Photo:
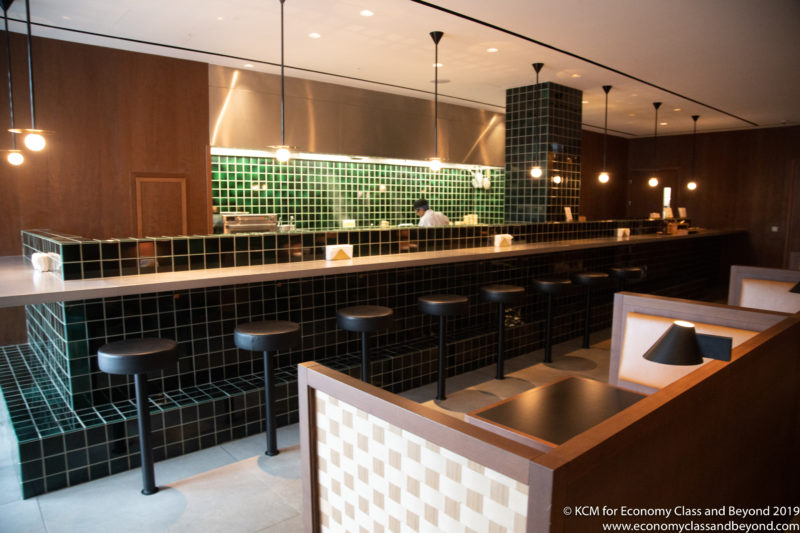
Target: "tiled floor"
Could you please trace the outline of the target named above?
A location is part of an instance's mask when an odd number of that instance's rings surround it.
[[[188,532],[261,533],[297,532],[303,529],[298,425],[278,429],[279,456],[271,457],[264,456],[264,434],[257,435],[157,463],[156,478],[161,490],[157,494],[147,497],[140,495],[141,475],[138,469],[21,501],[12,462],[13,456],[8,442],[9,422],[0,417],[0,531],[6,533],[113,532]],[[406,392],[403,396],[456,416],[569,374],[607,381],[609,341],[602,341],[585,350],[579,348],[580,338],[554,347],[554,363],[542,364],[542,351],[514,358],[506,362],[506,380],[494,380],[495,367],[487,367],[447,380],[448,399],[437,404],[433,399],[436,383]],[[609,331],[597,333],[594,340],[608,339]]]

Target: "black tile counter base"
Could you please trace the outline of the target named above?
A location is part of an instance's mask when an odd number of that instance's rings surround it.
[[[702,300],[710,289],[727,287],[728,255],[735,247],[735,234],[692,239],[662,241],[471,261],[142,294],[26,306],[29,344],[0,347],[0,385],[17,440],[24,498],[138,467],[138,443],[132,378],[99,372],[96,354],[101,345],[126,338],[159,337],[177,339],[181,351],[177,367],[149,379],[154,432],[154,454],[158,461],[264,431],[262,357],[236,349],[232,335],[236,324],[257,320],[288,320],[301,324],[301,347],[275,355],[278,426],[297,421],[296,364],[313,359],[355,377],[360,375],[360,336],[336,327],[336,309],[357,305],[385,305],[395,311],[394,328],[374,335],[371,371],[374,384],[392,392],[401,392],[436,381],[438,320],[421,314],[416,307],[418,296],[441,291],[470,297],[471,313],[448,320],[448,376],[452,376],[496,363],[496,307],[480,299],[480,286],[504,282],[529,288],[536,278],[586,271],[603,271],[615,266],[647,266],[647,279],[630,287],[631,291]],[[508,309],[506,316],[506,358],[536,351],[543,346],[545,298],[529,290],[525,303]],[[577,290],[560,297],[553,323],[553,341],[558,342],[582,336],[585,293]],[[591,331],[610,327],[612,315],[612,288],[594,291]]]

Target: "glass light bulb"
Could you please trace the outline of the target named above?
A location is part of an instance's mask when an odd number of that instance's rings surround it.
[[[687,183],[687,189],[692,190],[696,190],[697,186],[697,183],[693,181],[691,181]]]
[[[442,163],[440,158],[436,157],[430,159],[429,165],[431,171],[436,172],[440,171],[442,167]]]
[[[530,171],[530,175],[534,178],[540,178],[542,175],[542,170],[540,166],[533,166]]]
[[[284,163],[288,162],[291,157],[291,153],[287,146],[279,146],[275,152],[275,157],[280,163]]]
[[[43,136],[37,133],[28,133],[24,139],[24,143],[27,148],[32,151],[41,151],[45,146],[46,142]]]
[[[600,173],[598,177],[599,182],[603,183],[607,183],[608,182],[610,178],[608,173],[604,171],[605,172]]]
[[[649,179],[648,184],[650,187],[654,187],[658,186],[659,182],[658,178],[654,176]]]
[[[7,158],[8,162],[12,165],[17,166],[21,165],[24,161],[24,156],[18,151],[12,151],[8,153]]]
[[[553,183],[558,184],[562,183],[562,177],[559,175],[555,175],[552,179]]]

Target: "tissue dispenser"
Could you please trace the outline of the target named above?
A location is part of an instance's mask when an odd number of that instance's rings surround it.
[[[348,260],[353,258],[353,245],[347,245],[344,244],[340,245],[329,245],[325,247],[326,257],[326,261],[343,260]]]
[[[494,237],[494,246],[499,247],[511,246],[513,238],[513,236],[509,234],[495,234]]]
[[[61,264],[61,258],[59,254],[51,252],[49,253],[36,252],[31,255],[31,264],[35,270],[44,272],[60,270]]]

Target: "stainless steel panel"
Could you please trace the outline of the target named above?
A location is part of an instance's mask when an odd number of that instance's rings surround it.
[[[423,159],[433,156],[433,101],[296,78],[286,78],[286,143],[307,152]],[[236,70],[209,64],[209,130],[213,146],[238,148],[261,149],[280,144],[280,76],[238,70],[235,86],[231,88]],[[439,155],[448,162],[504,166],[504,114],[455,105],[439,102]]]

